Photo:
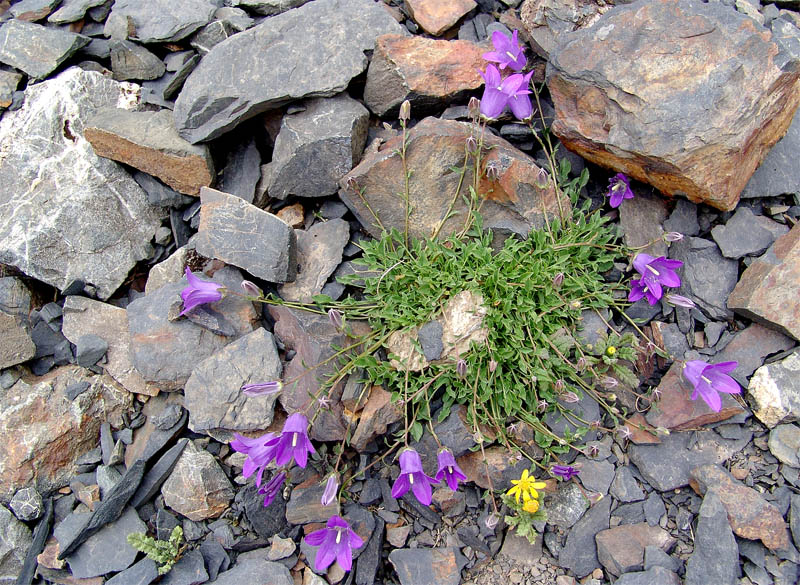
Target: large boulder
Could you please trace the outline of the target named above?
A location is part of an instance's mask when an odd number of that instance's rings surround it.
[[[732,210],[746,184],[771,147],[784,135],[800,102],[800,62],[784,37],[776,36],[746,16],[721,3],[706,4],[693,0],[654,0],[616,7],[603,15],[590,27],[565,35],[552,54],[546,73],[557,116],[552,128],[566,147],[595,163],[621,171],[670,195],[680,194],[723,210]]]

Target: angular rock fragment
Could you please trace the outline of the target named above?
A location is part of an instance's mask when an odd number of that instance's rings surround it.
[[[765,358],[793,347],[795,343],[793,339],[775,330],[754,323],[740,331],[736,332],[721,352],[714,357],[714,362],[736,361],[738,364],[735,370],[729,374],[744,388],[747,388],[751,376],[764,362]]]
[[[81,579],[99,576],[110,572],[124,570],[132,564],[138,553],[127,541],[127,535],[134,532],[146,533],[147,527],[132,508],[126,508],[124,513],[116,520],[88,538],[77,550],[66,558],[73,576]]]
[[[14,583],[17,575],[21,572],[26,553],[32,542],[32,537],[30,529],[16,518],[5,506],[0,505],[0,529],[4,535],[0,542],[0,573],[3,577],[2,580],[9,584]],[[14,579],[6,578],[6,576],[14,577]]]
[[[72,68],[52,79],[28,88],[24,105],[20,110],[5,113],[0,123],[0,150],[5,154],[0,163],[0,262],[18,267],[24,273],[62,289],[80,280],[84,289],[104,301],[122,284],[135,264],[153,253],[150,242],[165,212],[150,205],[144,192],[117,163],[97,156],[83,136],[83,121],[101,108],[136,103],[134,88],[127,84],[120,84],[97,73]]]
[[[710,232],[725,258],[740,258],[746,256],[761,255],[774,242],[776,238],[787,233],[789,228],[763,216],[753,214],[750,209],[742,207],[723,225],[715,226]]]
[[[172,42],[180,40],[211,21],[217,8],[216,4],[209,0],[152,0],[145,2],[138,0],[115,0],[108,22],[120,19],[130,19],[135,33],[135,38],[143,43],[155,43]],[[113,36],[108,29],[109,24],[106,24],[106,36]]]
[[[792,422],[800,420],[800,351],[796,351],[780,361],[765,365],[759,368],[752,377],[748,389],[748,394],[753,407],[753,414],[769,428],[773,428],[779,424]]]
[[[16,317],[3,311],[0,311],[0,370],[16,364],[22,363],[34,357],[36,353],[36,347],[27,328],[20,317]]]
[[[58,6],[57,10],[49,15],[47,21],[53,24],[65,24],[75,22],[83,18],[88,10],[106,3],[106,0],[63,0]]]
[[[364,51],[373,49],[377,36],[389,33],[404,34],[404,30],[383,7],[369,0],[318,0],[273,17],[213,48],[188,78],[175,104],[175,120],[179,135],[193,143],[214,139],[245,120],[299,98],[331,96],[345,90],[350,80],[366,69],[368,63]],[[297,50],[299,38],[303,39],[303,51]],[[237,67],[230,67],[229,63],[237,63]],[[253,60],[254,53],[261,57]]]
[[[258,150],[255,139],[251,139],[238,144],[228,155],[227,162],[222,175],[220,190],[239,197],[250,204],[254,202],[256,188],[261,176],[260,166],[261,156]]]
[[[656,546],[668,553],[677,541],[664,530],[657,526],[653,527],[644,522],[639,524],[622,525],[599,532],[596,537],[598,560],[612,574],[617,576],[630,571],[639,571],[643,570],[644,551],[647,546]]]
[[[78,50],[89,43],[90,38],[60,29],[42,27],[41,25],[14,19],[0,27],[0,62],[21,70],[34,79],[44,79]]]
[[[738,262],[732,259],[724,258],[715,244],[709,240],[691,237],[672,244],[669,257],[684,262],[681,271],[682,283],[679,293],[692,299],[713,320],[727,320],[733,316],[726,303],[729,295],[736,285],[738,274]]]
[[[589,574],[598,566],[596,536],[600,532],[609,528],[611,498],[606,497],[590,508],[568,533],[566,542],[558,558],[559,565],[569,569],[579,577],[583,577]]]
[[[336,500],[327,506],[321,505],[321,500],[325,487],[325,483],[320,477],[316,476],[293,488],[290,498],[286,506],[285,518],[287,522],[293,525],[302,525],[314,522],[326,522],[331,516],[340,514],[339,505]]]
[[[768,444],[770,451],[779,461],[795,468],[800,467],[800,427],[790,424],[779,425],[770,431]]]
[[[122,162],[158,178],[171,187],[184,194],[198,195],[202,187],[210,185],[214,178],[213,162],[208,147],[204,145],[193,145],[180,138],[175,131],[171,113],[166,110],[155,112],[136,112],[115,108],[107,108],[99,111],[87,121],[84,135],[99,156]]]
[[[435,231],[442,238],[460,230],[467,218],[467,208],[461,196],[469,196],[464,190],[457,194],[460,174],[451,170],[464,164],[465,142],[472,132],[471,125],[455,121],[426,118],[408,132],[407,167],[415,170],[409,181],[410,202],[409,235],[418,238],[430,237]],[[497,168],[498,180],[490,181],[484,177],[479,184],[478,192],[487,194],[481,209],[484,227],[513,232],[525,237],[531,228],[545,227],[545,214],[552,217],[569,211],[569,201],[558,201],[551,185],[540,189],[536,181],[540,168],[527,156],[504,140],[487,134],[483,143],[490,148],[485,154],[486,165]],[[404,191],[402,164],[398,151],[402,138],[397,136],[384,143],[379,151],[366,155],[360,164],[340,181],[340,197],[373,236],[380,237],[382,229],[367,207],[374,210],[385,230],[396,228],[402,233],[405,228],[406,206],[404,199],[396,195]],[[472,184],[471,161],[464,175],[463,185]],[[363,194],[364,200],[353,189],[353,183]]]
[[[166,505],[180,514],[192,520],[197,521],[218,517],[226,510],[234,495],[231,485],[213,455],[198,448],[191,441],[183,451],[168,479],[164,483],[161,490]]]
[[[59,0],[20,0],[10,8],[9,13],[18,20],[32,22],[46,18],[59,3]]]
[[[739,559],[739,551],[729,523],[727,513],[715,491],[711,490],[705,496],[699,512],[699,519],[694,540],[694,550],[687,562],[686,571],[686,585],[706,585],[710,583],[721,585],[733,585],[737,582]]]
[[[290,195],[305,197],[320,197],[336,193],[338,181],[354,167],[360,159],[366,142],[369,113],[361,104],[345,94],[340,94],[332,98],[320,98],[305,102],[305,110],[293,115],[285,115],[281,122],[281,129],[275,142],[268,193],[272,197],[283,199]]]
[[[795,225],[788,233],[778,238],[765,254],[753,262],[744,272],[728,298],[728,306],[736,312],[792,337],[800,340],[800,305],[797,301],[797,292],[800,288],[800,225]]]
[[[800,192],[800,167],[794,163],[796,153],[800,148],[800,114],[795,113],[793,120],[786,133],[769,152],[750,179],[742,193],[742,198],[765,197],[772,197],[784,194]]]
[[[566,146],[592,162],[621,171],[670,195],[682,194],[693,202],[703,202],[723,210],[733,209],[750,177],[772,147],[785,133],[800,102],[796,72],[800,55],[793,55],[784,42],[747,17],[723,5],[673,0],[637,3],[619,7],[602,15],[591,27],[567,35],[550,56],[546,78],[557,113],[552,129]]]
[[[11,105],[13,99],[13,95],[22,79],[22,74],[4,70],[0,70],[0,109],[6,108]]]
[[[591,26],[599,17],[614,6],[593,0],[525,0],[520,8],[520,18],[532,40],[532,48],[537,54],[546,59],[564,34]]]
[[[379,116],[397,113],[401,103],[407,99],[411,102],[413,117],[420,118],[419,114],[462,98],[483,85],[484,81],[479,72],[486,65],[481,55],[488,50],[488,45],[481,46],[465,41],[453,41],[437,40],[416,36],[386,35],[378,38],[373,56],[367,74],[367,81],[364,90],[364,101],[372,112]]]
[[[160,78],[165,73],[165,65],[158,57],[142,46],[126,40],[114,40],[110,47],[111,65],[114,79],[119,81],[132,80],[151,80]]]
[[[214,585],[240,585],[244,583],[268,583],[272,585],[294,585],[294,581],[288,569],[280,563],[267,561],[263,558],[255,558],[238,559],[235,565],[230,569],[219,574]]]
[[[397,404],[392,404],[391,393],[387,392],[380,386],[372,386],[365,406],[360,416],[358,425],[350,440],[350,445],[358,451],[363,450],[369,441],[386,432],[388,425],[402,418],[402,413]]]
[[[427,33],[436,36],[440,35],[452,27],[462,18],[478,5],[472,0],[451,0],[444,2],[440,0],[406,0],[405,4],[410,15]]]
[[[234,0],[232,5],[243,7],[256,13],[267,16],[272,16],[300,6],[308,2],[310,0]]]
[[[457,547],[440,548],[394,549],[389,555],[389,560],[397,572],[401,585],[458,585],[461,581],[461,570],[468,562]]]
[[[275,216],[256,207],[235,196],[204,187],[201,191],[201,212],[199,230],[194,242],[197,252],[209,258],[215,258],[238,267],[259,278],[272,282],[291,282],[296,276],[296,237],[293,229]]]

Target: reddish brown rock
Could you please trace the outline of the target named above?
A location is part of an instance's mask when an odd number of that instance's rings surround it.
[[[215,175],[211,155],[207,146],[190,144],[177,134],[171,111],[167,110],[156,112],[140,112],[114,108],[100,110],[88,123],[83,135],[91,144],[97,155],[124,163],[160,179],[175,190],[188,195],[198,195],[201,187],[211,185]]]
[[[451,169],[464,165],[465,142],[473,130],[469,124],[427,117],[408,132],[407,167],[414,170],[409,181],[410,202],[409,235],[416,238],[430,237],[438,228],[438,237],[444,237],[463,228],[467,217],[467,208],[460,196],[469,194],[466,185],[472,185],[471,159],[466,171],[459,195],[455,197],[459,184],[459,174]],[[559,212],[559,202],[551,184],[543,188],[536,185],[540,169],[532,159],[502,139],[493,136],[486,132],[483,143],[492,149],[485,153],[485,164],[497,169],[499,177],[496,181],[481,180],[478,191],[486,196],[481,208],[484,228],[500,228],[527,235],[528,230],[545,226],[545,214],[554,218]],[[398,194],[404,190],[401,158],[398,153],[402,138],[396,136],[383,144],[379,151],[367,154],[360,164],[340,181],[340,196],[373,236],[380,237],[382,229],[369,210],[375,211],[385,229],[396,228],[402,233],[405,227],[406,203]],[[570,202],[561,199],[561,210],[567,213]],[[363,193],[363,197],[352,189],[353,182]],[[452,214],[447,215],[453,201]]]
[[[786,549],[789,545],[788,529],[779,510],[772,504],[766,501],[759,493],[736,480],[725,470],[717,465],[709,464],[695,468],[691,472],[690,486],[698,493],[702,495],[709,489],[716,493],[726,510],[731,527],[736,535],[752,540],[760,540],[769,550]]]
[[[790,336],[800,341],[800,303],[798,303],[798,290],[800,290],[800,225],[795,225],[788,234],[782,236],[768,249],[766,253],[752,263],[744,272],[735,288],[728,298],[728,307],[739,313]]]
[[[107,421],[116,429],[122,426],[122,413],[132,404],[132,395],[120,387],[107,375],[99,376],[77,366],[65,366],[54,370],[40,378],[22,379],[4,393],[0,401],[0,500],[7,502],[17,490],[32,484],[42,493],[49,492],[67,484],[74,473],[74,462],[83,454],[96,446],[102,422]],[[73,400],[68,399],[65,391],[69,385],[85,382],[90,385]]]
[[[465,96],[468,92],[478,89],[485,82],[478,72],[486,66],[481,54],[489,50],[487,46],[479,46],[466,41],[451,41],[430,39],[418,36],[385,35],[378,38],[373,56],[368,70],[364,96],[365,103],[373,113],[383,116],[390,112],[397,113],[401,103],[407,99],[411,102],[413,117],[420,118],[419,114],[433,107],[440,107]]]
[[[490,485],[495,490],[506,490],[510,488],[512,479],[519,479],[523,470],[530,469],[531,465],[529,460],[523,457],[518,459],[509,455],[508,449],[500,446],[492,446],[484,449],[486,458],[485,462],[481,450],[474,451],[457,458],[458,464],[467,477],[467,482],[472,482],[484,489],[489,489]]]
[[[649,424],[641,413],[638,412],[625,420],[625,427],[629,430],[631,434],[629,438],[632,443],[639,445],[653,445],[662,443],[657,435],[656,430]]]
[[[592,162],[623,172],[670,195],[680,194],[695,202],[703,202],[726,211],[734,208],[745,185],[770,148],[785,134],[800,101],[798,60],[771,33],[749,18],[722,5],[674,0],[658,0],[621,6],[601,16],[593,26],[567,35],[552,53],[546,77],[557,115],[552,128],[566,146]]]
[[[643,571],[644,552],[647,546],[657,546],[665,552],[669,552],[676,542],[666,531],[657,526],[651,526],[645,523],[622,525],[599,532],[595,538],[597,546],[597,555],[600,562],[611,574],[618,576],[631,571]]]
[[[437,36],[454,26],[458,21],[478,5],[472,0],[405,0],[405,5],[411,16],[427,33]]]
[[[392,403],[391,393],[386,391],[380,386],[372,386],[368,399],[360,417],[359,423],[350,441],[350,445],[357,450],[361,451],[365,448],[368,442],[377,436],[385,433],[388,425],[402,418],[402,411],[397,403]]]
[[[661,396],[658,401],[654,402],[646,417],[647,422],[655,427],[661,427],[672,430],[684,430],[726,420],[745,411],[730,394],[720,393],[722,400],[722,409],[718,412],[714,412],[700,397],[696,400],[690,399],[694,387],[681,375],[683,363],[675,362],[664,376],[658,387]]]

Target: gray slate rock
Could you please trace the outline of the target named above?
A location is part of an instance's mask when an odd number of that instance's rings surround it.
[[[228,507],[234,496],[232,487],[226,475],[213,455],[190,442],[185,447],[172,472],[163,485],[161,491],[166,505],[176,512],[196,522],[220,516]]]
[[[32,22],[45,18],[59,2],[59,0],[20,0],[9,9],[9,13],[17,19],[25,21]]]
[[[793,424],[779,425],[770,431],[768,442],[770,452],[784,464],[794,467],[800,467],[800,426]]]
[[[598,533],[609,528],[611,498],[606,497],[602,499],[585,513],[583,517],[578,521],[568,533],[566,542],[559,555],[558,560],[559,565],[570,570],[579,577],[586,576],[599,566],[595,536]]]
[[[332,96],[346,89],[351,79],[365,70],[368,63],[364,51],[373,50],[377,36],[390,33],[404,34],[405,30],[383,7],[369,0],[318,0],[271,18],[213,48],[188,78],[175,104],[176,126],[181,136],[193,143],[214,139],[247,119],[300,98]],[[298,50],[299,39],[303,39],[302,50]],[[237,67],[230,67],[229,63],[237,63]]]
[[[263,539],[270,539],[276,534],[282,531],[286,526],[285,511],[287,502],[279,494],[268,507],[263,507],[264,496],[258,493],[258,487],[252,483],[237,493],[237,502],[240,498],[244,503],[244,508],[247,519],[255,532]]]
[[[372,585],[375,581],[375,577],[382,560],[381,555],[384,539],[385,521],[379,517],[375,517],[375,526],[370,537],[365,546],[361,549],[356,566],[355,577],[355,581],[356,585]]]
[[[742,198],[763,197],[771,197],[791,193],[800,194],[800,165],[796,164],[797,153],[800,149],[800,112],[796,112],[792,122],[783,138],[777,142],[749,180],[742,194]]]
[[[737,259],[746,256],[754,256],[762,254],[780,236],[788,232],[789,228],[763,216],[756,216],[749,208],[741,207],[736,212],[724,225],[715,226],[711,231],[711,235],[725,257]]]
[[[4,506],[0,505],[0,532],[3,536],[0,540],[0,582],[4,585],[11,585],[22,570],[27,550],[31,547],[32,541],[31,532],[27,526],[20,521]]]
[[[272,334],[264,329],[260,328],[233,342],[202,362],[194,369],[185,386],[184,406],[190,413],[189,428],[196,432],[219,428],[238,431],[266,429],[272,422],[277,394],[254,396],[247,396],[239,390],[243,385],[281,379],[282,366]]]
[[[648,570],[641,572],[633,572],[622,575],[615,583],[615,585],[680,585],[681,581],[677,574],[660,566],[656,566]]]
[[[196,30],[210,22],[217,8],[216,4],[209,0],[150,0],[146,3],[139,0],[115,0],[109,21],[130,18],[134,28],[137,40],[143,43],[153,43],[174,42],[186,37]],[[108,22],[105,36],[113,36],[108,29]]]
[[[186,552],[165,576],[159,582],[160,585],[199,585],[206,582],[209,576],[205,568],[204,558],[201,552],[195,549]]]
[[[255,195],[256,186],[261,176],[261,156],[256,145],[255,139],[251,139],[240,143],[228,153],[227,162],[223,171],[220,190],[238,197],[249,203],[253,203]]]
[[[44,503],[41,496],[35,487],[25,487],[16,492],[10,501],[9,506],[16,516],[21,520],[28,522],[38,519],[42,515]]]
[[[107,581],[105,585],[148,585],[158,577],[158,567],[152,559],[148,558],[144,558]]]
[[[315,224],[308,230],[295,230],[296,239],[297,273],[295,281],[278,286],[279,293],[284,300],[290,301],[311,302],[313,297],[321,293],[326,282],[341,263],[343,251],[348,242],[350,235],[350,228],[349,223],[341,219],[335,219]]]
[[[114,79],[119,81],[132,80],[150,80],[157,79],[165,73],[165,65],[157,56],[142,46],[127,40],[115,40],[110,46],[111,67]]]
[[[47,19],[51,24],[65,24],[75,22],[83,18],[88,10],[106,3],[106,0],[63,0],[56,11],[50,14]]]
[[[585,457],[579,457],[577,461],[581,466],[581,472],[580,476],[581,484],[587,489],[604,495],[608,493],[610,487],[615,475],[614,465],[608,461],[602,460],[589,459]]]
[[[107,342],[99,336],[94,334],[87,334],[80,337],[76,344],[75,358],[78,365],[85,367],[93,366],[104,357],[109,347]]]
[[[0,262],[15,266],[27,275],[41,280],[62,290],[75,281],[82,281],[86,290],[104,301],[122,284],[135,264],[152,253],[150,242],[165,212],[149,205],[144,192],[117,163],[97,156],[89,143],[82,139],[83,121],[99,109],[130,101],[130,88],[96,73],[71,68],[55,78],[28,88],[24,105],[20,110],[5,113],[0,123],[0,149],[6,154],[0,162]]]
[[[89,578],[126,569],[133,563],[139,552],[127,543],[127,535],[134,532],[146,533],[147,527],[132,508],[126,508],[124,513],[115,521],[107,525],[80,545],[75,552],[66,556],[72,575],[77,578]]]
[[[637,248],[643,246],[639,251],[655,257],[667,256],[667,246],[662,237],[664,232],[661,225],[668,217],[667,202],[663,197],[649,192],[638,193],[635,198],[624,203],[619,208],[620,229],[628,246]]]
[[[238,32],[238,31],[226,22],[217,20],[208,24],[193,35],[190,45],[201,55],[205,55],[214,47]]]
[[[288,568],[279,563],[251,557],[252,558],[241,559],[229,570],[219,574],[214,585],[242,585],[242,583],[268,583],[272,585],[295,585]]]
[[[219,573],[228,570],[230,563],[230,559],[223,546],[217,541],[209,538],[200,545],[199,550],[203,557],[205,566],[208,573],[208,581],[214,581]]]
[[[14,94],[19,84],[22,79],[23,75],[12,71],[0,70],[0,110],[4,109],[11,105],[13,101]]]
[[[285,115],[281,122],[281,127],[275,143],[272,161],[272,174],[268,190],[269,196],[284,199],[290,195],[305,197],[319,197],[333,194],[338,191],[338,181],[359,163],[366,141],[369,112],[365,107],[344,93],[331,98],[319,98],[305,102],[305,110],[293,115]]]
[[[418,331],[418,340],[426,360],[429,361],[439,359],[444,349],[442,338],[443,329],[441,323],[435,319],[424,324]]]
[[[183,438],[178,441],[178,443],[165,452],[145,475],[130,502],[131,506],[138,508],[141,505],[149,500],[157,494],[162,484],[168,478],[187,443],[189,439]]]
[[[557,492],[546,500],[545,507],[547,510],[548,516],[547,523],[555,526],[559,526],[565,529],[572,527],[583,515],[588,508],[589,504],[577,484],[570,482],[561,484]]]
[[[437,548],[395,549],[389,555],[389,560],[397,572],[401,585],[458,585],[461,581],[461,569],[467,564],[467,560],[456,547]],[[431,570],[434,566],[437,570]]]
[[[34,357],[37,352],[37,347],[21,317],[17,317],[0,310],[0,370],[21,363]]]
[[[611,485],[610,490],[611,494],[621,502],[635,502],[643,500],[646,496],[636,481],[629,467],[623,466],[618,468],[614,479]]]
[[[13,20],[0,27],[0,62],[21,70],[34,79],[42,79],[48,76],[78,50],[89,43],[90,39],[85,36],[58,29],[44,27],[40,25],[19,20]]]
[[[27,551],[23,564],[16,581],[16,585],[30,585],[33,581],[38,564],[37,556],[44,550],[45,544],[50,534],[54,516],[54,508],[52,499],[47,499],[44,505],[43,517],[37,524],[33,532],[32,541]]]
[[[800,546],[800,494],[793,494],[791,497],[791,506],[789,518],[790,527],[795,546]]]
[[[686,433],[675,433],[662,438],[662,442],[657,445],[630,445],[629,450],[630,461],[636,465],[643,478],[651,485],[660,491],[667,491],[688,485],[690,477],[690,471],[696,467],[713,462],[718,462],[717,454],[713,448],[696,445],[690,449],[691,434]]]
[[[668,219],[664,222],[663,226],[665,232],[675,232],[683,234],[685,236],[697,236],[700,232],[700,228],[697,216],[697,205],[685,199],[678,199]]]
[[[191,200],[177,191],[166,185],[148,173],[136,170],[132,174],[133,178],[146,193],[149,202],[153,205],[163,207],[181,207]]]
[[[272,282],[291,282],[296,276],[296,238],[294,230],[276,216],[259,209],[236,196],[203,187],[200,194],[202,204],[199,231],[195,238],[195,246],[198,253],[210,258],[215,258],[238,267],[259,278]]]
[[[724,258],[715,244],[711,241],[700,238],[691,237],[672,244],[669,257],[682,261],[685,265],[679,270],[682,277],[682,285],[678,292],[690,298],[713,320],[729,320],[734,314],[727,308],[727,299],[738,281],[738,262],[732,259]]]
[[[269,16],[275,15],[300,6],[308,2],[310,0],[233,0],[231,5],[240,6],[258,14]]]
[[[698,523],[694,539],[694,550],[687,561],[685,585],[707,585],[711,583],[718,585],[736,585],[739,572],[739,551],[725,509],[720,500],[713,490],[709,490],[704,497],[700,510]]]

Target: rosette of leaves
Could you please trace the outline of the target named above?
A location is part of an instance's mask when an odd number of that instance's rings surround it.
[[[538,533],[534,527],[534,523],[539,522],[546,522],[547,518],[547,513],[540,504],[538,511],[532,514],[524,510],[522,503],[518,503],[515,498],[506,494],[502,494],[501,499],[511,513],[506,515],[504,519],[507,524],[515,529],[518,535],[526,538],[531,544],[535,543]]]
[[[585,346],[588,353],[584,358],[597,376],[603,375],[612,376],[628,387],[635,388],[639,385],[639,379],[633,371],[631,365],[636,359],[636,350],[638,346],[638,341],[632,333],[628,332],[621,335],[614,332],[602,335],[598,342],[591,346]]]
[[[160,565],[158,569],[158,574],[162,575],[168,572],[180,558],[186,545],[181,545],[183,538],[183,531],[181,526],[176,526],[172,531],[168,540],[164,541],[153,538],[142,533],[132,533],[127,536],[127,540],[130,545],[137,550],[146,554],[146,556]]]

